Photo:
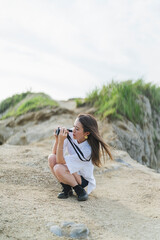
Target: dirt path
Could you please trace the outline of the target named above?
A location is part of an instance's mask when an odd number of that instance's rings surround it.
[[[78,202],[75,196],[65,200],[61,200],[57,199],[57,195],[60,190],[60,186],[51,174],[48,167],[47,158],[51,150],[52,143],[52,139],[48,139],[42,142],[27,146],[14,146],[4,145],[0,146],[0,188],[1,192],[0,201],[0,240],[14,239],[27,240],[45,240],[70,239],[68,238],[60,238],[52,234],[46,225],[50,223],[59,224],[65,221],[69,221],[86,224],[90,231],[89,239],[92,240],[160,240],[160,175],[130,159],[128,155],[122,152],[114,152],[115,157],[125,160],[121,163],[113,162],[109,162],[106,166],[101,169],[95,169],[95,175],[97,183],[97,187],[86,202]]]

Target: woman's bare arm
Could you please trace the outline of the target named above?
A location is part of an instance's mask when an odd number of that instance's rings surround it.
[[[66,163],[63,156],[63,149],[64,141],[67,137],[68,132],[66,128],[61,128],[60,131],[58,138],[57,149],[56,153],[57,159],[57,163],[64,164]]]

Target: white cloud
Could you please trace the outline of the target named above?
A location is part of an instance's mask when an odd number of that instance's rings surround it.
[[[0,12],[0,78],[4,84],[4,88],[1,88],[0,99],[8,93],[13,93],[17,90],[27,88],[31,88],[36,91],[44,91],[58,98],[66,98],[78,96],[84,96],[91,88],[104,82],[110,81],[113,78],[121,80],[134,79],[144,76],[147,81],[155,81],[160,84],[159,76],[160,74],[158,63],[160,55],[160,35],[159,31],[160,15],[159,17],[160,4],[158,0],[113,0],[104,1],[94,0],[81,1],[75,0],[64,1],[50,0],[6,0],[4,1],[0,0],[1,5]],[[5,86],[5,83],[11,87],[9,92]],[[10,83],[14,80],[14,84]]]

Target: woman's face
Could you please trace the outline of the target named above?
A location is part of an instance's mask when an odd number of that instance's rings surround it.
[[[84,130],[81,123],[79,122],[78,118],[77,118],[74,123],[73,134],[73,138],[77,140],[78,143],[80,143],[86,140],[85,137],[85,136],[88,134],[84,133]]]

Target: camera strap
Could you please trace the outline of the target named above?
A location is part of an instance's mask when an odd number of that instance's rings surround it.
[[[88,159],[85,158],[83,153],[79,148],[73,141],[71,137],[68,135],[67,138],[76,152],[78,156],[81,161],[90,161],[91,159],[91,157]]]

